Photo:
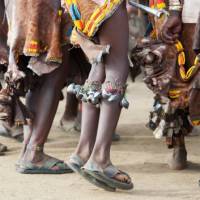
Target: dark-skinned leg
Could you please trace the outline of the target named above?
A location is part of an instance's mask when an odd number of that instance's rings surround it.
[[[65,102],[66,102],[65,106],[65,110],[62,117],[60,121],[60,127],[61,127],[63,131],[68,132],[71,127],[71,123],[69,122],[72,122],[76,120],[76,117],[78,113],[78,105],[79,103],[75,95],[70,93],[68,93],[66,94],[66,98]],[[71,66],[73,66],[72,64]]]
[[[170,168],[170,169],[177,170],[182,170],[186,168],[187,166],[187,153],[185,145],[184,135],[182,135],[176,138],[174,138],[173,152],[172,153],[171,157],[168,162],[168,164]]]
[[[77,49],[72,49],[70,52],[70,58],[72,58],[70,61],[70,66],[74,66],[70,68],[69,75],[70,79],[71,79],[76,83],[81,85],[84,84],[85,81],[89,74],[89,72],[91,68],[91,66],[86,59],[84,54],[81,49],[75,48]],[[79,110],[79,103],[81,103],[77,100],[76,95],[69,93],[67,93],[66,96],[66,101],[65,110],[60,122],[61,127],[65,130],[68,130],[69,128],[68,123],[69,125],[69,121],[74,120],[75,120],[75,129],[79,130],[80,131],[81,130],[80,126],[81,124],[79,116],[80,118],[81,116]],[[84,70],[84,74],[83,72]]]
[[[79,102],[78,108],[78,112],[74,122],[74,130],[75,130],[79,132],[81,132],[81,128],[82,114],[82,102]]]
[[[66,99],[65,110],[63,115],[61,121],[67,121],[74,120],[77,115],[78,109],[78,103],[79,103],[75,95],[73,94],[67,93],[66,95]]]
[[[87,103],[82,103],[82,114],[81,133],[79,143],[75,151],[76,156],[77,155],[85,162],[87,161],[92,151],[96,137],[98,125],[99,117],[99,108],[91,104]],[[98,81],[101,83],[104,81],[105,77],[105,72],[104,68],[102,64],[97,65],[99,66],[92,67],[88,78],[88,82]]]
[[[81,132],[81,127],[82,113],[82,103],[79,104],[78,112],[77,116],[74,122],[74,129],[79,132]],[[112,137],[112,141],[115,142],[119,141],[120,140],[120,136],[115,130]]]
[[[26,95],[25,99],[26,101],[26,105],[30,112],[34,115],[37,110],[37,104],[34,102],[39,102],[40,96],[40,87],[36,87],[35,89],[34,87],[34,91],[29,91]],[[23,133],[24,137],[23,144],[17,165],[19,165],[20,162],[23,157],[25,152],[26,152],[26,148],[30,140],[32,133],[33,125],[32,127],[32,122],[29,122],[29,124],[23,126]]]
[[[100,44],[104,45],[109,43],[111,46],[110,54],[106,57],[104,61],[105,65],[106,78],[105,83],[109,81],[113,83],[117,82],[121,84],[121,85],[125,85],[128,75],[129,68],[128,65],[128,20],[125,2],[124,2],[110,19],[105,22],[99,32],[99,36]],[[119,101],[114,102],[110,103],[106,100],[102,100],[100,115],[96,140],[89,162],[94,162],[102,168],[104,168],[111,164],[110,155],[110,149],[112,141],[112,135],[117,125],[121,110],[120,103]],[[121,174],[114,178],[121,180],[129,181],[127,176]]]
[[[31,136],[27,138],[26,144],[31,147],[32,146],[43,146],[48,136],[57,108],[60,99],[61,91],[65,81],[67,75],[68,67],[68,52],[66,48],[65,50],[64,61],[62,65],[57,69],[51,73],[41,77],[42,81],[41,85],[34,91],[30,94],[28,104],[34,115],[34,120],[32,126]],[[44,159],[45,155],[43,151],[39,151],[32,149],[31,150],[27,148],[23,160],[26,161],[30,161],[35,163],[40,162]],[[37,106],[30,106],[35,105]]]

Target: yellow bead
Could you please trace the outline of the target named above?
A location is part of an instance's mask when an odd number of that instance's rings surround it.
[[[175,45],[177,49],[178,52],[180,52],[184,50],[182,43],[179,41],[177,41],[177,43]]]
[[[181,65],[185,65],[185,54],[186,53],[182,52],[180,53],[179,53],[178,57],[178,61],[179,67]]]

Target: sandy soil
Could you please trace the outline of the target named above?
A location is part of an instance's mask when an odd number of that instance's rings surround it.
[[[174,200],[200,200],[200,189],[198,186],[198,180],[200,177],[200,157],[199,155],[200,137],[188,137],[187,141],[189,165],[188,169],[178,172],[169,170],[167,164],[167,157],[169,157],[170,153],[163,141],[154,139],[151,132],[145,126],[148,116],[148,112],[151,107],[152,96],[151,92],[147,90],[140,79],[134,84],[130,84],[128,91],[128,96],[131,102],[130,110],[123,111],[118,128],[118,132],[120,133],[122,138],[120,142],[113,144],[112,151],[112,160],[119,168],[126,171],[132,176],[135,186],[134,190],[129,192],[119,191],[112,193],[101,190],[90,184],[76,174],[60,175],[22,175],[15,172],[14,164],[19,154],[21,145],[13,140],[0,137],[1,142],[8,145],[9,151],[6,156],[0,157],[0,200],[56,200],[60,199],[67,200],[157,200],[165,200],[169,199]],[[63,110],[64,102],[61,102],[59,108],[46,148],[46,152],[61,159],[66,159],[73,150],[77,143],[79,135],[71,129],[72,124],[69,124],[69,131],[66,133],[59,128],[59,120]]]

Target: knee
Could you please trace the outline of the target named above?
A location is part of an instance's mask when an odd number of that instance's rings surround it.
[[[109,66],[107,66],[106,73],[106,80],[111,81],[115,80],[119,80],[121,82],[125,82],[127,78],[129,71],[129,65],[128,58],[126,57],[123,58],[125,59],[116,59],[114,63],[114,60],[113,63],[109,64]]]

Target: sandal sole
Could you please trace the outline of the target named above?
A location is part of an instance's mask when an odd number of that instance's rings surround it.
[[[85,169],[86,173],[87,173],[98,180],[102,182],[103,182],[111,187],[112,187],[124,190],[130,190],[134,188],[133,183],[127,184],[121,183],[102,175],[96,172],[88,170]]]
[[[70,169],[66,170],[59,170],[55,171],[54,169],[54,171],[52,170],[38,169],[32,170],[34,169],[27,169],[21,168],[17,166],[16,167],[16,171],[22,174],[61,174],[72,173],[74,172]]]
[[[80,175],[86,180],[92,184],[107,191],[113,192],[117,189],[113,187],[111,187],[105,183],[100,181],[96,179],[90,175],[84,172],[85,171],[81,169],[81,168],[74,164],[68,162],[67,164],[72,170]]]

